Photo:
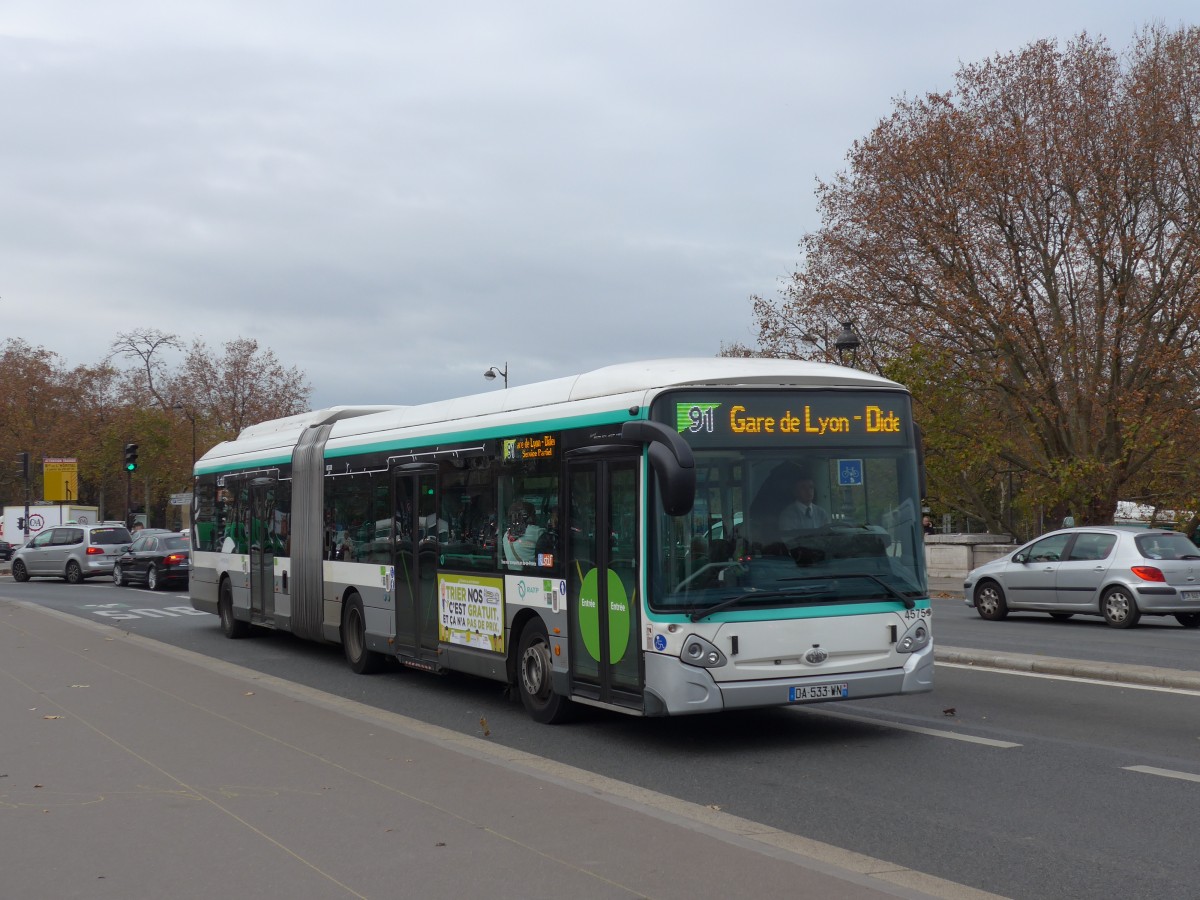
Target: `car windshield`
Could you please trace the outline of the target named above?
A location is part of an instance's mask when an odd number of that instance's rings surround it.
[[[121,527],[111,527],[107,528],[95,528],[91,530],[90,538],[92,545],[117,545],[132,542],[132,537],[128,529]]]
[[[189,548],[188,540],[181,536],[169,536],[162,539],[163,544],[166,549],[174,551],[185,550]]]
[[[802,605],[908,599],[924,594],[924,547],[919,510],[907,498],[916,493],[907,481],[915,470],[910,448],[855,449],[853,461],[836,454],[799,460],[779,451],[700,450],[696,452],[697,494],[690,514],[676,518],[660,512],[650,555],[656,567],[651,604],[656,610],[703,614],[705,610]]]

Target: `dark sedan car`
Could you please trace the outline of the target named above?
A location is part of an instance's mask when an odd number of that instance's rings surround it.
[[[145,583],[149,589],[155,590],[172,583],[187,584],[190,571],[190,545],[188,539],[182,534],[170,532],[152,532],[139,535],[121,557],[115,562],[113,570],[113,581],[115,585],[122,586],[134,583]]]
[[[7,541],[0,540],[0,560],[9,561],[15,552],[13,546]]]

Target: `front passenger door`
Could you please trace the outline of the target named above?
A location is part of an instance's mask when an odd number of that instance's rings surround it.
[[[1072,533],[1063,533],[1049,536],[1030,545],[1025,552],[1025,563],[1011,566],[1004,584],[1010,606],[1032,608],[1048,607],[1056,603],[1057,573]]]
[[[46,574],[50,571],[47,560],[53,535],[53,530],[48,530],[37,535],[28,542],[29,549],[24,556],[24,560],[27,570],[30,574]]]

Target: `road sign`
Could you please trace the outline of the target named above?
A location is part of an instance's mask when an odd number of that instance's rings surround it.
[[[43,458],[44,499],[48,501],[75,503],[79,500],[78,489],[77,458]]]

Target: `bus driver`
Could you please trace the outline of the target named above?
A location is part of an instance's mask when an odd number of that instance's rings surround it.
[[[786,506],[779,515],[778,525],[781,538],[789,544],[804,532],[819,528],[829,523],[830,517],[827,511],[815,504],[815,486],[813,477],[806,474],[799,474],[792,484],[793,501]]]

